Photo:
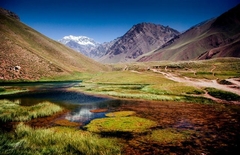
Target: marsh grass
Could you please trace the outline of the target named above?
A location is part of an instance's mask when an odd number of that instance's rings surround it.
[[[106,116],[111,117],[118,117],[131,116],[136,114],[136,112],[132,111],[120,111],[116,112],[113,112],[105,114]]]
[[[240,101],[240,96],[234,93],[220,90],[213,88],[205,88],[205,90],[207,90],[210,95],[217,98],[229,101]]]
[[[18,93],[23,92],[29,91],[26,89],[19,89],[5,88],[1,88],[0,86],[0,95],[6,95]]]
[[[112,117],[97,119],[93,120],[86,126],[87,130],[93,132],[97,133],[106,132],[113,132],[111,133],[120,132],[132,132],[137,133],[146,132],[148,129],[157,125],[157,123],[151,120],[134,116],[125,117],[125,116],[123,117]]]
[[[203,98],[194,100],[189,100],[189,95],[199,95],[205,92],[201,89],[190,86],[167,79],[163,75],[150,72],[144,72],[144,74],[140,74],[126,71],[122,72],[115,72],[110,75],[109,73],[103,74],[99,73],[97,77],[92,77],[91,80],[83,83],[84,87],[72,88],[76,90],[86,91],[91,93],[105,95],[109,95],[115,97],[124,98],[137,99],[141,99],[161,101],[179,101],[183,102],[200,101],[200,103],[210,101],[208,100],[203,101],[202,102]],[[126,75],[126,78],[122,77]]]
[[[152,85],[144,88],[142,90],[148,93],[150,93],[160,95],[166,94],[171,95],[175,95],[192,94],[202,94],[205,92],[202,89],[193,87],[192,86],[188,86],[182,83],[177,83],[173,82],[175,83],[164,83],[156,85]]]
[[[121,154],[121,148],[115,139],[110,139],[102,138],[98,136],[85,131],[78,130],[71,128],[61,127],[57,127],[45,129],[34,129],[21,123],[15,129],[16,136],[11,138],[5,134],[1,134],[1,139],[2,137],[5,139],[0,140],[1,143],[4,143],[4,146],[1,146],[0,149],[1,153],[6,154],[36,154],[38,155],[47,154],[75,155],[77,154],[86,155],[110,155],[115,154],[117,155]]]
[[[27,121],[40,117],[50,116],[54,114],[63,110],[61,107],[52,103],[48,102],[39,103],[39,104],[31,106],[21,106],[19,102],[19,101],[0,100],[0,120],[4,122],[11,121]]]
[[[0,88],[0,93],[6,91],[6,89],[1,87]]]
[[[217,79],[222,80],[233,77],[240,77],[240,62],[238,58],[223,58],[221,59],[216,59],[200,61],[192,61],[170,62],[153,62],[118,64],[112,65],[113,71],[111,72],[103,72],[94,74],[87,80],[82,83],[84,87],[73,88],[82,91],[84,91],[95,94],[108,95],[121,98],[140,99],[150,100],[165,101],[190,102],[204,103],[213,103],[212,100],[202,97],[205,92],[204,88],[199,88],[182,83],[176,82],[166,78],[164,75],[155,73],[151,71],[147,71],[147,67],[156,67],[164,72],[170,72],[178,76],[183,77],[188,77],[200,79]],[[126,66],[136,72],[128,71],[121,71]],[[165,70],[166,65],[167,69]]]

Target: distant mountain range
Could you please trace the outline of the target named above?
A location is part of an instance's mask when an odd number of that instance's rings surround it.
[[[158,25],[150,23],[139,23],[141,24],[134,25],[127,33],[120,37],[110,42],[105,43],[101,44],[95,42],[94,40],[84,36],[71,36],[73,35],[62,37],[64,38],[58,41],[62,43],[75,50],[80,52],[85,55],[98,61],[106,63],[111,63],[122,62],[135,61],[139,56],[160,47],[165,43],[171,39],[181,34],[177,31],[167,26]]]
[[[108,43],[99,44],[92,39],[85,37],[91,44],[84,44],[74,39],[68,39],[67,43],[64,38],[71,38],[69,35],[60,40],[60,42],[82,53],[87,56],[100,62],[107,63],[127,62],[142,61],[149,61],[172,60],[176,61],[181,60],[186,60],[209,59],[217,57],[240,57],[240,5],[239,5],[225,13],[219,17],[202,22],[192,27],[183,33],[181,35],[178,31],[166,26],[158,25],[151,23],[142,23],[135,25],[127,32],[122,36]],[[73,38],[83,38],[81,37],[72,37]]]
[[[97,60],[103,56],[107,54],[106,53],[108,50],[118,39],[116,39],[110,42],[106,42],[101,44],[96,42],[92,39],[88,37],[84,36],[78,36],[68,35],[70,36],[66,36],[59,40],[59,42],[85,55],[96,60]]]
[[[178,31],[171,28],[167,26],[158,25],[150,23],[141,23],[136,25],[135,25],[126,33],[121,37],[107,50],[106,55],[100,58],[100,62],[108,63],[127,62],[135,61],[138,57],[148,52],[160,47],[162,45],[171,39],[179,35],[180,34]]]

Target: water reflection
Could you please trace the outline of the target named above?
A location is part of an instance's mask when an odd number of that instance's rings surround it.
[[[56,89],[63,88],[67,88],[75,86],[80,84],[82,82],[80,81],[64,81],[60,82],[62,81],[50,82],[46,82],[42,81],[44,82],[12,82],[0,83],[0,86],[2,86],[10,88],[19,88],[23,89],[38,90],[42,89],[43,90]]]
[[[83,124],[84,125],[88,123],[92,120],[97,118],[101,118],[105,117],[105,113],[107,112],[95,113],[90,112],[90,108],[84,107],[80,107],[76,109],[66,115],[65,118],[66,119],[73,122],[79,122]]]
[[[18,101],[20,105],[26,106],[30,106],[41,103],[46,101],[54,103],[59,105],[70,110],[70,111],[65,117],[68,121],[79,122],[82,124],[87,124],[92,120],[96,118],[100,118],[105,117],[106,112],[94,113],[90,112],[91,110],[98,109],[108,109],[108,111],[112,111],[116,107],[125,102],[120,100],[115,100],[108,98],[89,95],[83,93],[72,91],[65,89],[65,87],[71,87],[79,83],[63,83],[62,86],[59,82],[57,83],[45,83],[42,85],[37,82],[35,86],[33,83],[26,85],[19,84],[19,86],[14,85],[14,87],[20,87],[24,86],[31,87],[31,91],[17,94],[8,95],[0,96],[0,99],[5,99],[13,101]]]
[[[65,120],[66,119],[70,121],[83,123],[81,124],[85,125],[87,124],[92,120],[97,118],[101,118],[105,117],[105,114],[109,112],[113,111],[118,107],[123,104],[127,102],[128,101],[120,100],[115,100],[109,99],[107,100],[98,102],[83,104],[81,104],[81,106],[76,107],[69,113],[65,116]],[[95,110],[98,109],[107,109],[107,111],[103,112],[91,112],[91,110]]]

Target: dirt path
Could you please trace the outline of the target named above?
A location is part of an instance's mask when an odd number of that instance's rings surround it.
[[[176,75],[172,73],[163,72],[159,71],[156,69],[152,69],[153,72],[162,74],[167,78],[174,81],[188,84],[189,85],[196,87],[210,87],[215,88],[221,90],[227,91],[240,95],[240,78],[225,79],[228,81],[232,83],[232,85],[224,85],[220,84],[215,80],[200,79],[196,79],[185,77],[179,77]],[[216,101],[220,102],[220,100],[215,98],[214,98],[206,93],[205,92],[204,97],[205,97],[213,99]]]

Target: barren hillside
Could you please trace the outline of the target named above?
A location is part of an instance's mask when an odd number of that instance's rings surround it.
[[[0,76],[0,80],[38,80],[44,78],[55,78],[55,77],[71,75],[78,72],[89,72],[106,70],[108,68],[101,64],[94,61],[86,57],[79,53],[74,51],[55,41],[50,39],[31,28],[24,24],[20,22],[18,16],[11,12],[1,9],[0,12]]]

